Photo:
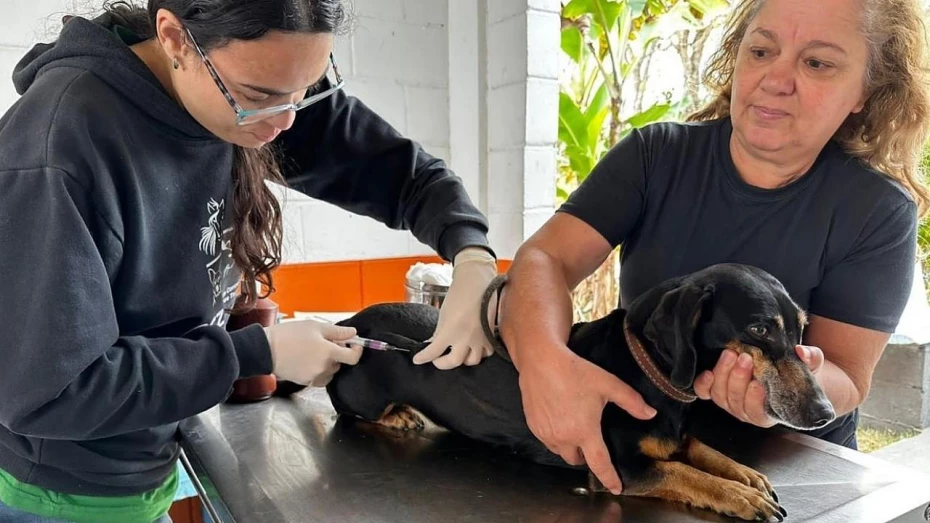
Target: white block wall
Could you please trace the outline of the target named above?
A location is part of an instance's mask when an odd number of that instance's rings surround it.
[[[558,59],[560,36],[560,0],[354,0],[360,27],[337,47],[337,59],[351,51],[352,62],[347,79],[347,91],[361,98],[403,133],[423,144],[430,153],[445,159],[464,182],[470,196],[491,221],[490,242],[501,258],[511,258],[522,241],[531,235],[552,214],[555,190],[558,104]],[[286,219],[290,226],[286,241],[288,261],[313,261],[404,256],[433,253],[408,233],[390,231],[366,218],[354,217],[319,202],[305,201],[288,191],[287,215],[299,213],[300,219]],[[319,230],[324,217],[327,221],[329,231]]]
[[[3,2],[4,16],[0,17],[0,111],[4,111],[18,98],[12,83],[11,75],[16,64],[33,44],[40,41],[48,41],[48,36],[56,34],[61,26],[61,18],[63,14],[74,12],[77,6],[74,0],[7,0]]]
[[[491,225],[490,240],[501,256],[512,257],[522,241],[530,236],[551,216],[555,198],[556,152],[559,87],[558,82],[558,59],[560,51],[560,0],[488,0],[487,23],[487,103],[488,127],[487,210]]]
[[[356,24],[351,33],[337,40],[335,57],[346,80],[346,92],[360,99],[402,133],[420,142],[430,154],[450,162],[448,15],[448,3],[444,0],[353,0]],[[433,253],[429,248],[421,244],[407,231],[391,231],[374,220],[350,214],[323,202],[312,200],[294,191],[288,191],[283,199],[285,216],[285,263],[408,256]]]
[[[336,59],[347,81],[346,91],[364,101],[402,133],[420,142],[430,153],[447,161],[463,181],[473,200],[490,218],[492,245],[503,258],[512,257],[518,245],[551,215],[554,187],[558,97],[559,0],[351,0],[357,23],[350,34],[337,40]],[[382,225],[288,190],[279,192],[285,211],[285,259],[286,263],[407,256],[433,253],[406,232],[392,231]],[[89,13],[103,0],[15,0],[0,23],[0,110],[5,110],[16,98],[10,78],[14,65],[35,41],[51,41],[59,29],[63,13]]]

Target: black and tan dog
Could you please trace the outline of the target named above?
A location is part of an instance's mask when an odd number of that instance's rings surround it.
[[[732,264],[721,264],[660,284],[634,301],[627,310],[618,309],[600,320],[573,325],[568,345],[571,350],[619,377],[642,394],[659,412],[651,421],[637,420],[610,402],[603,413],[602,429],[612,462],[622,476],[625,496],[654,497],[683,503],[748,520],[783,519],[786,514],[766,476],[728,458],[689,435],[689,411],[693,400],[692,383],[698,373],[713,368],[725,347],[753,356],[753,375],[765,387],[768,413],[782,424],[801,429],[821,428],[834,418],[833,408],[795,351],[806,319],[777,279],[760,269]],[[433,333],[437,319],[436,309],[418,304],[388,304],[369,307],[341,324],[355,327],[359,334],[412,350],[408,353],[367,351],[356,366],[344,366],[327,387],[335,410],[403,431],[423,427],[418,411],[436,424],[477,440],[506,447],[536,462],[565,467],[566,463],[546,449],[530,432],[525,420],[516,370],[503,350],[476,366],[440,372],[431,365],[415,366],[410,359]],[[501,276],[491,285],[486,300],[505,283]]]

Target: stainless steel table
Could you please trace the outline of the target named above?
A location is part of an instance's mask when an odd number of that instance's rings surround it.
[[[655,500],[574,495],[571,489],[587,484],[584,473],[538,466],[438,429],[403,435],[381,431],[363,422],[336,416],[323,389],[307,390],[289,399],[276,398],[251,405],[221,405],[182,424],[183,446],[223,521],[245,523],[376,522],[516,522],[541,523],[624,522],[663,523],[668,522],[737,521]],[[789,514],[788,522],[812,521],[845,523],[924,522],[930,520],[930,477],[812,438],[788,432],[770,435],[752,445],[723,440],[707,442],[769,476]]]

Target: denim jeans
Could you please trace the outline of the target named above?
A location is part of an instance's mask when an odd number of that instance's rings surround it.
[[[70,523],[68,521],[39,516],[10,507],[0,502],[0,523]],[[167,514],[152,523],[172,523],[171,517]]]

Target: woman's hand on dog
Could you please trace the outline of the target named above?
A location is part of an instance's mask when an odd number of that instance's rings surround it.
[[[437,369],[446,370],[456,368],[464,364],[470,366],[477,365],[493,353],[491,342],[486,338],[480,322],[481,299],[485,290],[498,272],[495,258],[487,251],[481,248],[468,248],[456,255],[452,282],[446,297],[441,307],[437,326],[433,335],[428,341],[429,345],[415,355],[413,361],[417,365],[432,362]]]
[[[695,394],[703,400],[712,400],[720,407],[744,422],[765,428],[775,425],[776,421],[765,412],[765,392],[760,382],[752,378],[753,361],[749,354],[737,354],[731,350],[725,350],[713,370],[701,374],[694,382]],[[824,364],[824,354],[818,347],[798,345],[795,350],[801,359],[816,376]]]
[[[622,487],[621,479],[611,462],[601,431],[601,415],[608,401],[614,403],[637,418],[650,420],[657,412],[646,403],[640,394],[615,376],[573,353],[565,346],[560,350],[546,351],[546,357],[537,351],[539,357],[526,361],[520,370],[519,381],[527,423],[532,433],[552,452],[558,455],[570,465],[580,466],[586,464],[603,485],[614,494],[620,494]]]
[[[820,348],[812,346],[798,345],[796,348],[796,352],[801,359],[808,367],[816,378],[825,363],[825,357],[823,352]]]

